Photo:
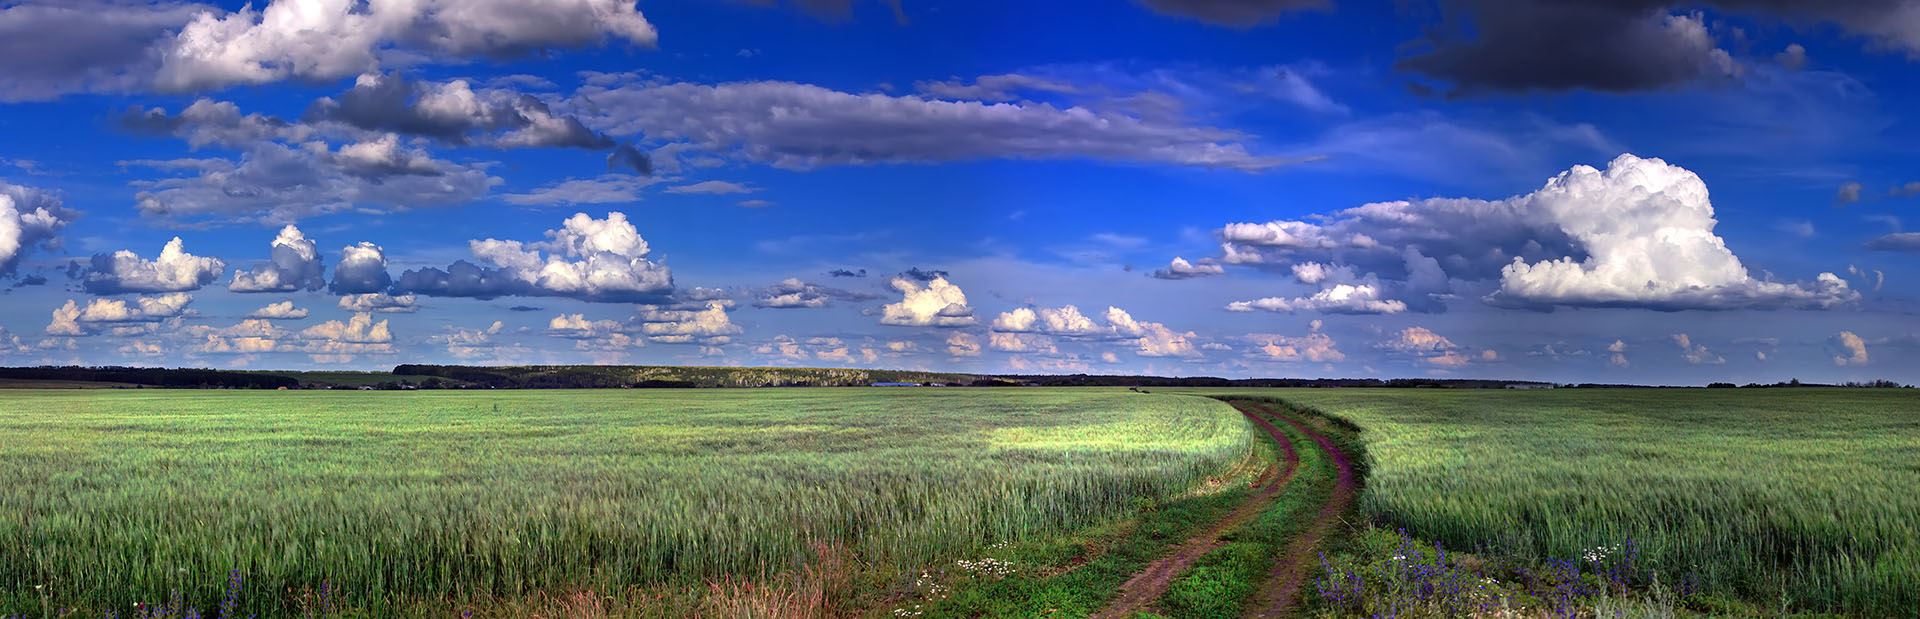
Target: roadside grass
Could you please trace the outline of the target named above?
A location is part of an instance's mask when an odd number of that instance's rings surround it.
[[[1240,616],[1259,588],[1268,582],[1272,570],[1293,539],[1305,531],[1331,495],[1336,473],[1333,462],[1312,440],[1278,418],[1287,408],[1272,401],[1262,401],[1274,414],[1268,416],[1296,447],[1300,463],[1295,476],[1274,503],[1257,518],[1224,538],[1224,544],[1205,555],[1184,574],[1178,577],[1156,606],[1162,616],[1177,619],[1227,619]]]
[[[1243,467],[1211,493],[1189,494],[1164,502],[1142,502],[1131,517],[1060,535],[986,550],[986,557],[1008,562],[1017,570],[1007,575],[974,574],[943,568],[933,571],[921,586],[908,588],[883,614],[902,617],[1085,617],[1105,606],[1128,578],[1231,511],[1251,495],[1251,487],[1265,469]],[[1278,449],[1264,439],[1257,449],[1257,461],[1273,463]]]
[[[1372,542],[1330,548],[1317,609],[1330,616],[1451,616],[1443,610],[1416,610],[1436,599],[1429,589],[1462,591],[1456,578],[1488,579],[1512,616],[1616,616],[1910,616],[1920,605],[1920,491],[1920,397],[1898,390],[1824,389],[1765,390],[1592,389],[1520,392],[1432,390],[1227,390],[1223,393],[1281,398],[1360,426],[1372,469],[1360,507],[1375,529],[1360,528],[1354,538]],[[1374,606],[1353,606],[1332,598],[1367,598]]]

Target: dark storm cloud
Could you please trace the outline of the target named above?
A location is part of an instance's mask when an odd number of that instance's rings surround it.
[[[912,267],[900,275],[921,282],[931,281],[937,278],[944,278],[948,276],[947,272],[943,270],[924,270],[917,267]]]
[[[631,170],[636,174],[643,176],[651,176],[653,172],[653,163],[650,157],[632,145],[622,144],[615,148],[607,157],[607,163],[608,169],[618,171]]]
[[[828,272],[828,276],[839,278],[863,278],[867,276],[867,270],[863,268],[857,270],[839,269],[835,269]]]
[[[1705,78],[1731,76],[1739,70],[1725,51],[1719,49],[1700,16],[1668,13],[1665,3],[1631,0],[1620,2],[1565,2],[1554,0],[1463,0],[1448,3],[1446,22],[1428,32],[1424,50],[1400,61],[1397,67],[1451,83],[1456,94],[1482,94],[1488,92],[1590,90],[1621,92],[1664,88]]]
[[[1714,0],[1686,3],[1663,0],[1618,0],[1603,2],[1580,2],[1565,0],[1442,0],[1444,20],[1419,41],[1414,54],[1398,62],[1398,68],[1449,83],[1451,95],[1475,95],[1500,92],[1587,90],[1625,92],[1661,89],[1697,81],[1740,76],[1741,66],[1717,43],[1709,17],[1692,11],[1700,8],[1808,27],[1831,24],[1868,41],[1873,49],[1920,52],[1920,27],[1915,27],[1913,0],[1864,0],[1850,3],[1803,0]],[[1786,65],[1803,64],[1804,52],[1789,53]]]
[[[1241,28],[1253,27],[1273,21],[1285,13],[1302,10],[1327,8],[1331,3],[1327,0],[1140,0],[1145,5],[1159,13],[1183,17],[1217,25]]]

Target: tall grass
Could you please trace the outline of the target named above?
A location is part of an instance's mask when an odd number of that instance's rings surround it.
[[[61,608],[124,609],[180,591],[206,608],[219,599],[225,574],[239,569],[251,590],[290,593],[249,600],[262,613],[284,612],[288,597],[326,585],[346,604],[374,608],[414,601],[509,598],[567,591],[667,585],[699,586],[792,573],[832,546],[863,565],[903,569],[950,557],[985,544],[1082,526],[1120,513],[1142,497],[1169,497],[1250,455],[1255,440],[1241,416],[1219,402],[1111,390],[815,390],[499,392],[11,392],[0,404],[0,613],[39,611],[43,591]]]
[[[1587,550],[1632,541],[1666,583],[1695,579],[1719,594],[1803,609],[1875,616],[1906,616],[1920,608],[1920,398],[1909,390],[1797,389],[1789,390],[1564,390],[1545,392],[1417,390],[1284,390],[1260,392],[1349,419],[1360,426],[1373,465],[1361,506],[1376,519],[1454,548],[1491,548],[1541,557],[1579,557]]]

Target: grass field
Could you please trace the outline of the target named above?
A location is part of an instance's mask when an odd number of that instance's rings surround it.
[[[1256,442],[1244,419],[1219,401],[1108,390],[806,389],[433,392],[17,391],[0,401],[0,616],[59,608],[129,611],[137,601],[153,604],[177,589],[202,610],[218,605],[229,571],[245,576],[244,607],[271,616],[321,592],[373,614],[587,590],[604,595],[637,587],[701,588],[734,579],[776,579],[832,554],[832,560],[887,574],[954,557],[994,543],[1067,531],[1123,513],[1142,499],[1176,495],[1254,454]]]
[[[1708,590],[1765,604],[1867,616],[1911,616],[1920,605],[1920,397],[1912,390],[1826,389],[1718,390],[1503,391],[1431,390],[1253,390],[1357,422],[1373,462],[1361,508],[1377,520],[1456,549],[1494,548],[1542,557],[1577,558],[1591,550],[1633,544],[1669,584],[1699,577]]]

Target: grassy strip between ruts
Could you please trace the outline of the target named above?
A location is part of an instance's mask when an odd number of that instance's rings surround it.
[[[1085,617],[1105,606],[1129,577],[1246,501],[1267,467],[1242,467],[1234,475],[1193,493],[1166,502],[1142,504],[1134,517],[1049,538],[989,548],[981,558],[930,571],[892,597],[892,603],[876,611],[876,615],[903,617]],[[1261,441],[1256,458],[1265,463],[1278,462],[1278,448],[1268,440]]]
[[[1205,619],[1238,617],[1263,584],[1267,584],[1276,561],[1286,552],[1290,540],[1309,527],[1319,509],[1330,497],[1337,472],[1328,455],[1317,447],[1313,440],[1279,419],[1290,407],[1271,401],[1257,401],[1260,406],[1256,409],[1273,421],[1296,447],[1300,460],[1297,474],[1274,504],[1255,520],[1225,538],[1225,544],[1209,553],[1175,581],[1156,606],[1165,616],[1181,619]],[[1306,417],[1308,423],[1317,422],[1318,418]]]

